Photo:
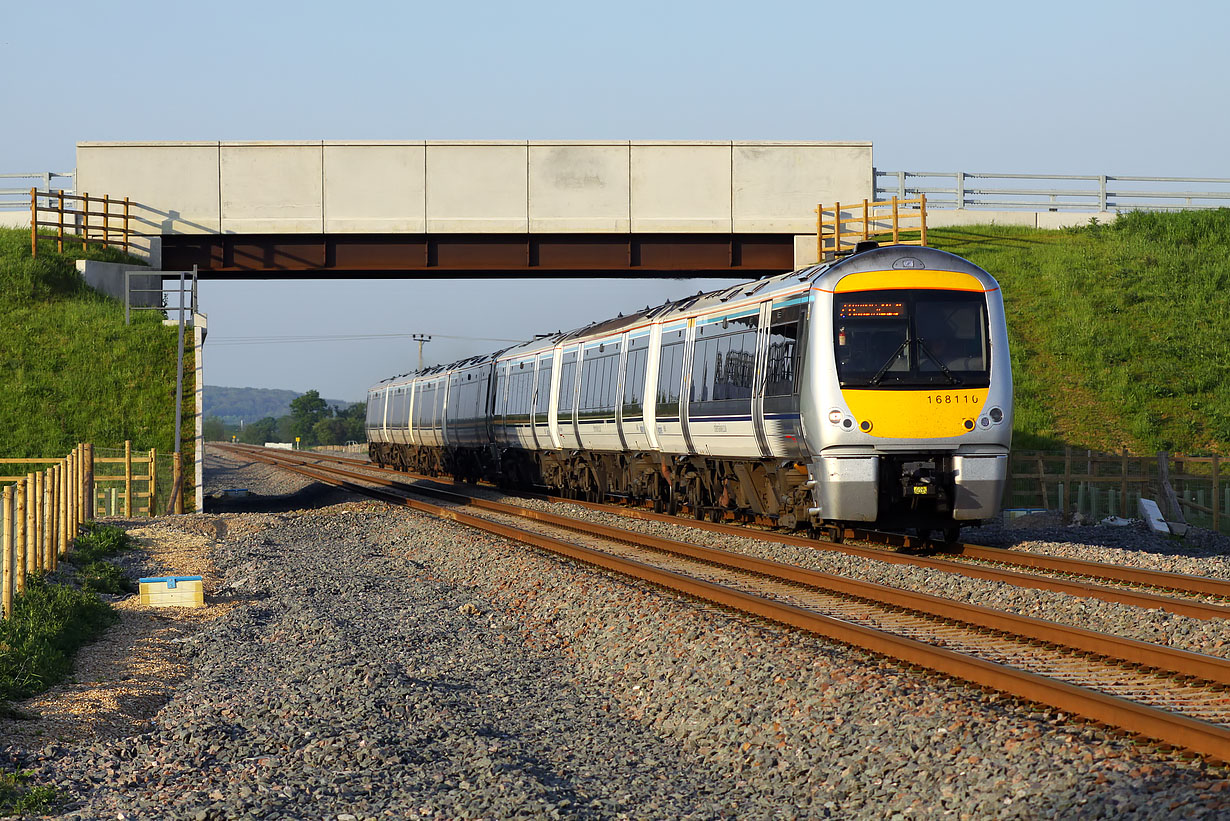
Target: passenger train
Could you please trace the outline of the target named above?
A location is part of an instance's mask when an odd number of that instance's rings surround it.
[[[954,540],[962,525],[979,523],[999,513],[1012,428],[1012,386],[1003,302],[998,284],[987,272],[958,256],[924,247],[867,243],[852,255],[792,272],[714,291],[562,333],[542,336],[503,350],[385,380],[369,389],[366,424],[371,459],[385,466],[472,481],[487,479],[506,487],[547,489],[570,497],[598,500],[614,497],[711,520],[770,520],[786,528],[805,527],[837,533],[846,525],[910,528]]]

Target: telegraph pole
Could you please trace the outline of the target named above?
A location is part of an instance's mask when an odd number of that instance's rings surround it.
[[[432,338],[431,335],[421,334],[413,334],[412,339],[418,343],[418,357],[419,361],[418,368],[420,372],[423,368],[423,346],[425,342],[429,342]]]

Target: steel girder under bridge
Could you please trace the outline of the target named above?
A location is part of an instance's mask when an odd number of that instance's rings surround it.
[[[277,277],[298,278],[377,277],[418,278],[475,277],[698,277],[753,278],[790,270],[794,263],[793,234],[437,234],[183,234],[162,236],[162,266],[167,269],[189,269],[197,265],[201,278]]]

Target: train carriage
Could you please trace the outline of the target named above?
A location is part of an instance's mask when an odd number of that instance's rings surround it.
[[[564,333],[543,337],[488,356],[387,380],[369,391],[368,435],[374,461],[403,467],[432,466],[462,475],[598,498],[613,494],[716,519],[768,518],[786,526],[822,526],[856,522],[947,532],[999,513],[1012,420],[1012,388],[1002,299],[993,277],[964,259],[929,248],[890,245],[774,277],[724,289]]]

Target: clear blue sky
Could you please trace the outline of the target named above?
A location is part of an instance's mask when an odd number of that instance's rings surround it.
[[[77,141],[217,139],[741,139],[872,140],[878,169],[1230,177],[1230,71],[1225,56],[1230,7],[1221,2],[876,2],[868,13],[852,2],[401,2],[233,2],[21,3],[5,0],[0,7],[0,112],[0,173],[71,169]],[[207,383],[320,390],[329,397],[358,399],[370,382],[413,366],[418,356],[408,340],[246,345],[214,344],[252,336],[426,333],[514,338],[584,322],[698,289],[696,282],[555,283],[205,283],[202,308],[210,314]],[[490,342],[437,339],[425,349],[429,361],[488,350]]]

